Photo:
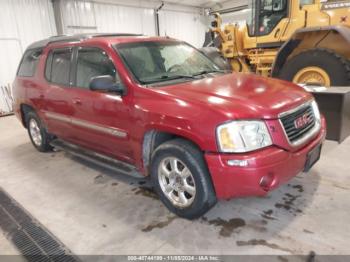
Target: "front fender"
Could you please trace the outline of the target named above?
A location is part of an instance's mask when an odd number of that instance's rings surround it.
[[[198,133],[194,133],[190,125],[178,125],[159,123],[151,123],[145,126],[145,134],[150,131],[152,130],[160,132],[163,132],[175,135],[175,136],[182,137],[192,142],[197,145],[199,149],[203,151],[207,151],[207,146],[205,143],[205,137],[201,137]]]

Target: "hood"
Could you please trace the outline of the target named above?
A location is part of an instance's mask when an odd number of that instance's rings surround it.
[[[184,83],[162,87],[157,89],[162,93],[190,103],[200,103],[202,107],[204,106],[214,110],[220,111],[231,118],[248,119],[273,119],[278,118],[278,114],[289,110],[311,99],[312,95],[307,92],[302,88],[292,83],[276,79],[262,77],[251,74],[234,73],[219,76],[211,77]]]

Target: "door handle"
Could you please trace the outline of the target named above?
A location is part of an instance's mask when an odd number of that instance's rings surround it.
[[[73,104],[77,105],[81,105],[82,103],[80,99],[79,98],[75,98],[74,100],[73,98]]]

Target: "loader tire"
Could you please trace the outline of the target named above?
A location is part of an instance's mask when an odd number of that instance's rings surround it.
[[[324,86],[350,86],[350,61],[331,50],[318,48],[305,51],[293,57],[285,63],[279,75],[279,78],[297,83],[314,84]]]

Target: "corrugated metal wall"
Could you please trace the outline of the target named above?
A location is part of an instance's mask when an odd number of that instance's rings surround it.
[[[229,13],[223,14],[222,17],[222,21],[223,25],[230,24],[237,24],[235,23],[242,24],[246,24],[247,20],[251,14],[251,9],[245,9],[240,11]]]
[[[226,11],[223,15],[222,13],[222,19],[223,25],[231,23],[234,24],[238,23],[243,24],[245,24],[250,14],[250,10],[248,10],[248,6],[251,2],[247,0],[230,0],[222,3],[217,3],[212,6],[212,10],[213,12],[217,12]],[[230,10],[234,9],[237,8],[246,8],[240,11],[230,12],[227,11]]]
[[[81,1],[63,0],[61,3],[63,29],[65,34],[96,32],[109,32],[134,33],[150,35],[155,35],[155,29],[153,9],[140,7],[124,6],[108,3],[101,3],[86,1]]]
[[[99,31],[106,32],[114,32],[129,33],[127,32],[138,33],[148,35],[155,35],[154,13],[153,9],[147,8],[142,8],[122,6],[111,6],[107,4],[96,4],[95,6],[96,20],[96,24]]]
[[[62,0],[61,4],[63,29],[64,33],[97,32],[121,32],[136,33],[148,35],[155,35],[155,24],[154,7],[136,6],[128,6],[120,4],[105,3],[77,0]],[[199,47],[203,45],[205,32],[207,25],[204,16],[200,15],[199,9],[193,8],[193,12],[187,11],[171,10],[167,5],[159,13],[160,33],[164,36],[166,35],[187,41],[195,46]]]
[[[62,0],[59,2],[61,13],[60,19],[62,23],[63,33],[68,34],[91,32],[119,32],[138,33],[148,35],[156,35],[154,8],[158,7],[160,2],[141,1],[113,0],[113,2],[98,0],[93,1],[89,0]],[[21,57],[23,52],[30,43],[57,34],[52,0],[0,0],[0,86],[7,86],[12,83]],[[208,25],[203,15],[200,15],[200,9],[189,7],[166,4],[159,14],[160,34],[184,40],[197,47],[201,47],[204,41],[204,36]],[[4,111],[8,110],[6,103],[0,89],[0,110]]]
[[[206,30],[208,29],[208,25],[205,17],[199,13],[185,12],[162,10],[159,13],[160,35],[165,36],[165,35],[186,41],[196,47],[202,47],[204,42],[205,34]]]
[[[0,33],[0,84],[6,84],[13,81],[14,73],[17,68],[20,57],[22,53],[28,45],[34,41],[56,34],[56,30],[51,2],[50,0],[1,0]]]
[[[23,52],[29,44],[35,41],[53,35],[57,35],[51,0],[0,0],[1,11],[0,20],[0,55],[2,59],[0,61],[0,85],[5,85],[12,82],[21,56]],[[68,0],[62,0],[62,19],[64,27],[64,33],[69,34],[81,32],[122,32],[139,33],[147,35],[155,35],[155,20],[153,7],[148,8],[144,7],[125,6],[109,3],[103,3],[86,1]],[[199,14],[199,9],[196,9],[192,12],[175,11],[165,8],[160,13],[160,31],[161,35],[166,35],[187,41],[195,46],[199,47],[203,44],[205,31],[208,28],[203,16]]]
[[[23,52],[28,45],[34,41],[56,34],[56,30],[53,13],[52,5],[50,0],[1,0],[0,3],[0,58],[0,86],[7,85],[13,81],[17,67]],[[0,93],[0,110],[7,111],[8,109],[4,100],[3,94]]]
[[[213,12],[214,11],[218,11],[225,10],[242,6],[247,5],[252,1],[248,0],[228,0],[226,1],[219,1],[211,6]]]

